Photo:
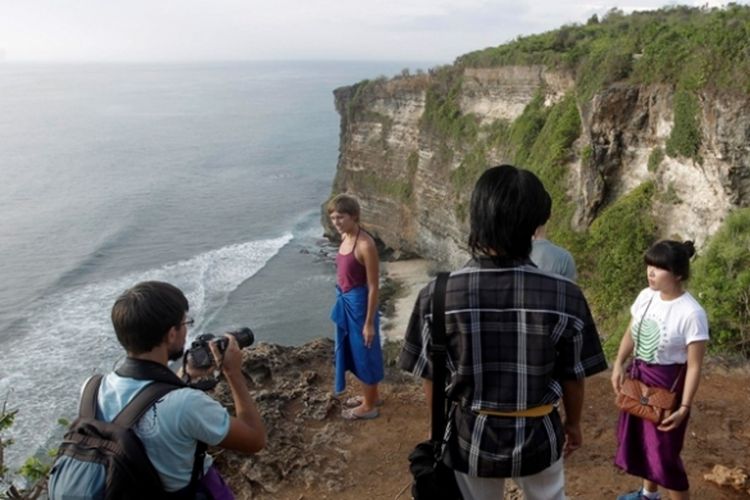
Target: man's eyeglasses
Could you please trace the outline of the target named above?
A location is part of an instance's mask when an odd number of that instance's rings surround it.
[[[195,321],[192,317],[188,317],[186,320],[181,322],[181,325],[184,325],[192,327],[194,325]]]

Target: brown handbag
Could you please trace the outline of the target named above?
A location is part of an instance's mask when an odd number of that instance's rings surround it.
[[[675,390],[677,383],[681,377],[681,372],[675,380],[670,390],[659,387],[652,387],[638,380],[628,377],[624,381],[615,399],[615,403],[619,409],[633,415],[658,424],[665,418],[674,411],[677,401]],[[649,302],[639,324],[637,337],[640,337],[640,329],[653,298]],[[637,338],[634,347],[634,356],[637,351]]]
[[[676,393],[660,387],[651,387],[638,380],[627,377],[621,386],[620,391],[616,397],[615,403],[622,410],[635,416],[643,418],[652,422],[658,424],[672,412],[676,405]]]

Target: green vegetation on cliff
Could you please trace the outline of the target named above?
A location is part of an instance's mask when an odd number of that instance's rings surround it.
[[[750,207],[735,212],[727,218],[719,231],[713,236],[703,254],[699,256],[695,264],[689,288],[707,311],[711,333],[711,342],[713,350],[724,350],[750,356]]]
[[[521,37],[510,43],[466,54],[456,60],[455,67],[492,67],[510,65],[541,65],[571,74],[576,80],[576,95],[579,102],[588,101],[598,91],[615,82],[638,84],[663,84],[675,87],[674,126],[666,146],[666,153],[671,157],[682,156],[700,162],[699,150],[701,143],[699,96],[704,91],[750,93],[750,6],[730,4],[724,8],[700,8],[673,6],[654,11],[637,12],[627,15],[614,8],[600,21],[595,15],[584,25],[572,24],[545,33]]]
[[[647,166],[647,170],[652,173],[656,172],[664,159],[664,151],[659,147],[655,147],[651,152],[648,159]]]
[[[677,6],[626,15],[616,9],[611,10],[602,20],[593,17],[584,25],[573,24],[545,33],[521,37],[510,43],[469,53],[457,59],[456,65],[464,67],[486,67],[541,64],[551,68],[570,71],[576,76],[579,94],[584,96],[608,83],[627,79],[636,83],[649,83],[681,84],[691,91],[709,87],[746,92],[750,91],[750,6],[730,4],[725,8],[697,8]]]
[[[597,314],[599,330],[602,335],[611,338],[607,343],[609,353],[614,354],[622,334],[629,320],[628,307],[645,285],[645,265],[643,261],[643,253],[654,241],[656,226],[650,211],[655,189],[651,182],[647,182],[620,198],[604,210],[591,226],[582,252],[578,254],[578,263],[581,270],[581,281],[592,308]]]
[[[571,230],[570,223],[574,208],[566,193],[568,166],[573,157],[572,145],[581,133],[581,122],[576,102],[572,95],[568,95],[550,109],[543,126],[529,151],[519,148],[516,153],[516,163],[536,172],[545,185],[553,200],[553,213],[549,225],[549,231],[552,238],[573,250],[580,248],[580,240],[578,235]]]
[[[52,466],[52,462],[57,453],[56,449],[49,450],[45,453],[39,453],[35,456],[28,457],[20,468],[14,474],[4,463],[4,450],[15,443],[5,435],[13,425],[18,411],[14,409],[8,409],[6,400],[0,406],[0,499],[27,500],[34,500],[41,497],[46,493],[47,479]],[[14,484],[19,475],[26,483],[24,487]],[[57,423],[65,427],[69,425],[68,421],[60,418]]]
[[[458,102],[458,97],[460,93],[462,82],[461,72],[452,67],[446,67],[438,70],[433,74],[432,82],[426,93],[425,109],[422,118],[422,127],[443,138],[459,142],[473,142],[477,137],[479,129],[476,116],[470,114],[462,115]]]
[[[575,96],[570,93],[551,106],[546,106],[540,93],[532,99],[518,118],[511,123],[499,119],[491,125],[480,127],[477,133],[460,143],[465,152],[459,166],[451,172],[451,181],[457,196],[455,211],[458,219],[465,220],[468,194],[474,182],[488,166],[488,152],[494,151],[515,164],[534,171],[544,183],[553,199],[553,216],[547,227],[551,239],[571,250],[579,261],[582,282],[605,335],[613,334],[617,339],[624,328],[623,313],[643,285],[644,268],[641,255],[655,238],[656,229],[650,210],[655,188],[651,182],[645,184],[613,203],[596,220],[589,231],[575,232],[570,225],[575,206],[568,197],[566,188],[569,164],[575,159],[574,144],[581,134],[581,120]],[[447,131],[462,130],[444,115],[440,130]],[[581,152],[581,161],[591,162],[592,152],[590,147]],[[458,122],[466,118],[458,114],[449,115]]]
[[[701,142],[701,136],[699,119],[700,107],[697,99],[694,94],[684,89],[680,89],[675,93],[673,106],[674,112],[674,125],[671,131],[670,137],[666,140],[666,153],[672,157],[682,156],[693,159],[700,162],[699,154],[699,150]]]

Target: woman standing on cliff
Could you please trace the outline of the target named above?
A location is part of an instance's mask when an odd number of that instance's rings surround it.
[[[628,473],[644,479],[641,490],[620,496],[618,500],[659,499],[658,486],[666,488],[673,500],[690,498],[687,474],[680,456],[691,407],[699,384],[702,365],[709,335],[706,314],[702,307],[684,287],[690,273],[690,259],[695,253],[693,243],[666,240],[654,244],[644,255],[649,286],[641,291],[631,308],[632,320],[622,339],[614,365],[611,379],[614,392],[618,394],[626,374],[625,361],[633,352],[634,358],[629,368],[629,375],[649,385],[669,389],[674,386],[680,406],[658,425],[624,412],[620,414],[617,432],[618,446],[614,464]]]
[[[335,354],[335,391],[337,395],[345,390],[345,374],[348,369],[362,382],[364,396],[351,398],[344,403],[352,407],[343,411],[342,416],[347,420],[371,419],[379,416],[378,406],[382,403],[378,391],[378,384],[384,377],[383,362],[379,334],[379,319],[377,310],[379,285],[379,259],[374,239],[360,227],[360,208],[356,199],[346,195],[338,195],[328,203],[327,210],[332,223],[343,239],[336,257],[337,273],[336,302],[331,313],[331,318],[336,325]]]

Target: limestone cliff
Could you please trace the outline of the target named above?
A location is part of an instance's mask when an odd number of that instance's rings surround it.
[[[659,84],[612,83],[585,100],[575,99],[582,127],[566,163],[565,181],[568,198],[575,207],[570,224],[579,231],[585,231],[603,209],[644,181],[653,181],[657,193],[652,208],[660,236],[692,239],[702,246],[732,208],[750,206],[750,95],[704,90],[698,93],[701,142],[698,159],[658,154],[664,151],[674,125],[675,86]],[[333,193],[349,192],[362,201],[364,223],[387,247],[404,254],[416,254],[457,264],[465,259],[466,209],[470,183],[456,183],[456,172],[466,163],[473,144],[439,132],[425,118],[429,91],[434,93],[440,75],[433,73],[371,81],[335,90],[336,107],[341,116],[340,152]],[[486,136],[493,124],[511,124],[538,95],[547,108],[577,89],[573,75],[536,65],[487,68],[453,68],[461,82],[445,92],[453,92],[460,114],[471,118],[479,126],[478,137]],[[482,151],[487,164],[513,160],[513,153],[503,144],[488,145]]]

